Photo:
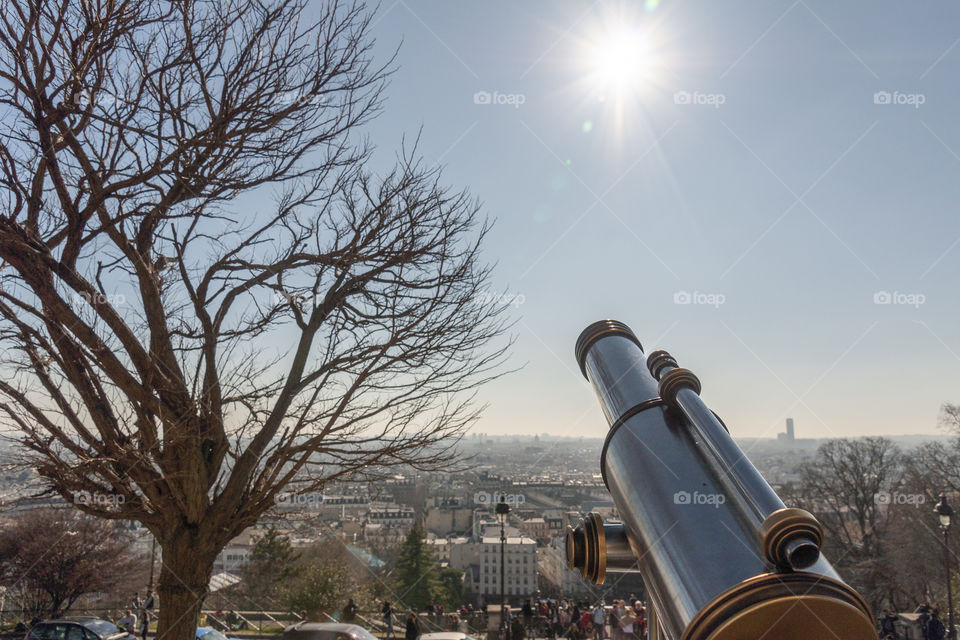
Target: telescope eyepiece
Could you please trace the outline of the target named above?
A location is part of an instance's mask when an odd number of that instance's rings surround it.
[[[572,570],[577,569],[582,569],[585,561],[585,538],[582,525],[575,529],[568,526],[566,531],[565,542],[566,562],[568,569]]]
[[[664,367],[679,368],[677,361],[671,354],[664,350],[658,350],[649,354],[647,362],[648,368],[651,374],[656,380],[660,380],[661,375],[661,371]]]
[[[802,570],[808,568],[818,561],[820,554],[819,546],[809,539],[805,538],[795,538],[787,542],[785,548],[785,553],[786,559],[793,570]]]
[[[774,512],[765,519],[759,531],[764,556],[779,569],[789,571],[801,571],[815,564],[819,558],[823,537],[822,527],[813,515],[803,509],[785,508]]]

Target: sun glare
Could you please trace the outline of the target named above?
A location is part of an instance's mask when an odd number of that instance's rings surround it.
[[[621,28],[611,33],[604,34],[592,47],[591,58],[592,73],[602,88],[611,89],[621,92],[625,90],[637,88],[653,68],[653,56],[643,34],[637,30]]]
[[[607,10],[598,11],[590,22],[586,20],[569,47],[570,83],[563,88],[577,97],[583,116],[581,132],[591,135],[610,135],[621,140],[644,127],[643,123],[661,105],[671,80],[672,55],[662,19],[652,13],[656,6],[648,0],[645,11],[635,9]]]

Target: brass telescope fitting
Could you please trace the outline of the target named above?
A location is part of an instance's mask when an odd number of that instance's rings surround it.
[[[674,368],[669,371],[660,378],[659,385],[659,392],[660,396],[670,407],[677,407],[677,395],[680,390],[685,389],[691,389],[695,394],[699,395],[701,391],[701,384],[698,378],[692,371],[682,368]]]
[[[568,569],[578,569],[584,578],[595,584],[602,584],[605,578],[606,566],[606,557],[605,538],[602,534],[603,523],[598,513],[591,513],[575,528],[568,527],[566,535],[566,552]]]
[[[660,371],[664,366],[668,366],[678,368],[679,366],[675,358],[665,350],[658,350],[649,354],[647,361],[648,368],[654,379],[659,380],[660,376]]]
[[[594,584],[603,584],[607,573],[637,572],[636,558],[632,550],[623,524],[617,523],[605,524],[599,514],[592,512],[575,528],[568,527],[566,537],[566,556],[568,569],[578,569],[583,577]]]
[[[785,508],[774,512],[765,519],[759,532],[762,549],[765,557],[781,570],[802,570],[811,566],[819,559],[823,536],[823,528],[814,516],[805,510],[794,508]]]

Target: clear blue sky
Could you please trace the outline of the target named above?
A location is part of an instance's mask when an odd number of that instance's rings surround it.
[[[936,432],[937,409],[943,401],[960,402],[960,332],[957,275],[960,268],[960,136],[957,79],[960,75],[960,5],[949,2],[737,2],[702,0],[648,2],[384,0],[373,31],[383,56],[403,40],[386,111],[368,131],[384,153],[423,125],[422,152],[444,164],[447,183],[469,187],[496,221],[486,255],[497,263],[496,285],[517,294],[518,341],[513,360],[525,369],[483,390],[489,406],[477,432],[602,435],[606,427],[593,395],[571,355],[578,332],[593,320],[613,317],[629,323],[648,349],[666,348],[702,378],[705,399],[738,436],[773,436],[793,416],[799,436],[819,437]],[[891,304],[874,303],[881,292],[889,292]],[[594,62],[607,52],[614,62]],[[609,53],[626,36],[631,42]]]

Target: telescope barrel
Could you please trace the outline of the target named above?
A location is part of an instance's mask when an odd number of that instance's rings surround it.
[[[820,552],[822,528],[808,512],[787,508],[732,439],[724,426],[699,397],[700,381],[665,352],[655,352],[647,360],[640,341],[626,325],[609,319],[587,326],[576,343],[576,357],[581,370],[593,386],[610,428],[601,453],[601,472],[623,524],[604,523],[595,513],[567,534],[567,561],[595,583],[603,583],[606,573],[627,570],[640,571],[665,638],[672,640],[733,640],[767,637],[779,640],[820,639],[866,640],[875,636],[870,611],[861,597],[843,582]]]
[[[659,381],[659,392],[669,406],[676,407],[683,414],[709,454],[707,460],[729,496],[736,501],[736,506],[750,522],[754,529],[759,531],[770,515],[785,508],[784,504],[731,437],[725,427],[700,398],[700,382],[692,372],[680,368],[674,358],[665,351],[654,351],[647,359],[648,368],[652,376]],[[818,560],[821,534],[800,530],[789,544],[782,544],[769,559],[776,564],[789,566],[793,569],[805,569]]]

